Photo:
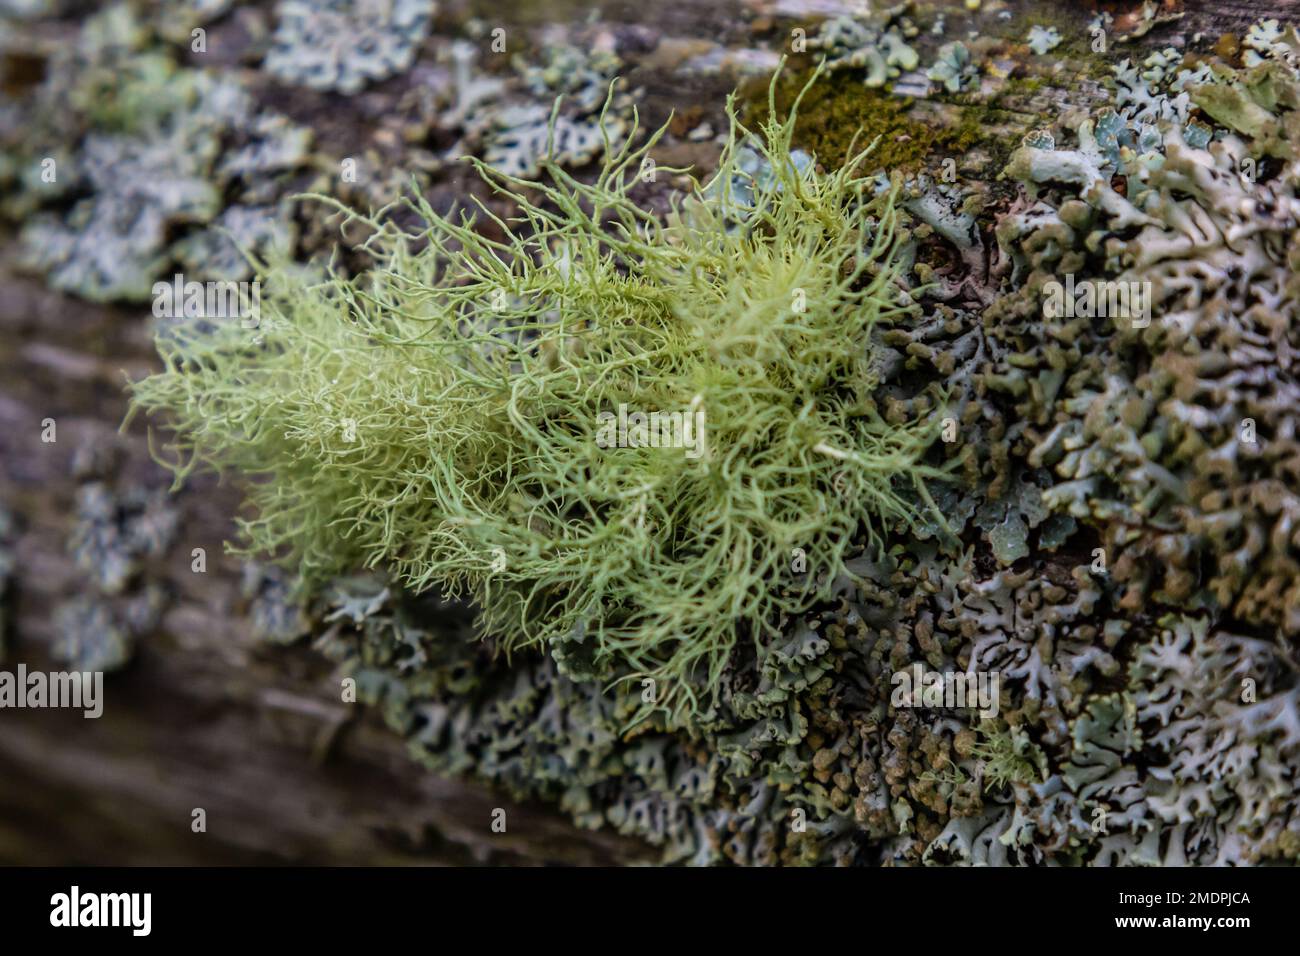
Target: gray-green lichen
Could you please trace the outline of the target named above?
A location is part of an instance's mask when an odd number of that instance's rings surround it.
[[[869,87],[880,87],[904,73],[915,70],[919,63],[919,53],[907,42],[919,34],[919,28],[910,16],[913,4],[903,3],[864,19],[843,16],[825,21],[807,45],[822,55],[827,69],[834,71],[844,70],[863,71],[863,83]]]
[[[1030,30],[1027,39],[1028,44],[1033,52],[1038,55],[1046,54],[1053,50],[1061,44],[1062,38],[1055,26],[1044,27],[1040,25],[1033,25]]]
[[[336,90],[344,94],[355,94],[369,83],[382,80],[409,69],[423,40],[428,36],[435,7],[433,0],[280,0],[276,7],[277,25],[263,67],[281,80],[319,90]]]
[[[928,69],[927,76],[933,81],[941,85],[951,94],[971,89],[978,85],[979,71],[977,64],[973,62],[969,50],[960,40],[945,45],[939,50],[934,64]]]
[[[90,437],[81,442],[70,466],[76,483],[73,522],[66,546],[82,576],[76,595],[60,602],[54,609],[55,638],[51,654],[77,670],[106,671],[123,668],[133,656],[136,642],[156,629],[168,600],[166,589],[158,581],[157,566],[168,554],[177,539],[181,517],[165,488],[143,486],[118,477],[120,458],[116,445],[106,438]]]
[[[252,251],[264,252],[268,237],[280,248],[291,247],[295,234],[282,209],[272,210],[285,191],[285,181],[306,160],[311,134],[271,112],[259,109],[239,78],[187,67],[152,33],[148,21],[134,5],[124,3],[109,7],[85,22],[76,45],[51,54],[43,82],[32,92],[26,127],[11,131],[13,152],[6,166],[20,186],[5,200],[6,214],[22,219],[23,266],[44,275],[52,287],[96,301],[147,301],[154,283],[178,264],[196,273],[195,278],[243,278],[249,270],[228,239],[252,241]]]
[[[568,166],[581,167],[603,154],[607,140],[619,140],[631,131],[635,99],[616,85],[621,61],[610,51],[582,51],[571,45],[565,44],[545,47],[537,64],[518,57],[514,66],[529,99],[506,101],[493,108],[480,110],[480,116],[467,124],[467,144],[477,144],[485,162],[506,174],[520,177],[536,176],[543,158]],[[551,122],[556,97],[560,98],[560,111]]]

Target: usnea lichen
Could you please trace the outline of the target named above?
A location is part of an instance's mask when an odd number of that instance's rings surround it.
[[[165,416],[175,431],[178,481],[200,463],[251,476],[247,496],[255,515],[242,523],[250,549],[290,556],[311,581],[361,566],[383,566],[416,592],[438,586],[451,594],[469,593],[504,646],[548,646],[562,672],[580,680],[608,675],[610,663],[657,682],[652,705],[684,721],[705,712],[731,650],[743,636],[758,640],[781,612],[798,613],[826,595],[863,523],[876,547],[885,524],[910,521],[933,471],[921,459],[932,437],[930,423],[886,424],[873,402],[872,330],[876,323],[907,313],[912,299],[900,289],[893,195],[858,173],[865,150],[836,172],[820,172],[790,159],[793,117],[772,118],[757,138],[734,121],[716,179],[722,188],[696,189],[664,221],[637,205],[629,191],[653,166],[648,153],[660,135],[611,145],[593,183],[579,182],[552,162],[543,163],[550,181],[526,181],[477,165],[487,182],[519,212],[509,222],[480,203],[480,222],[499,231],[492,239],[466,216],[439,216],[425,200],[410,201],[427,227],[410,235],[375,217],[366,247],[381,265],[353,280],[334,275],[310,285],[273,269],[256,346],[250,331],[235,324],[159,340],[167,370],[133,385],[134,407]],[[627,447],[601,447],[608,415],[680,414],[679,432],[638,439],[634,418]],[[731,184],[745,139],[759,151],[769,173],[755,179],[744,207],[731,200]],[[654,437],[675,437],[688,447],[660,447]]]

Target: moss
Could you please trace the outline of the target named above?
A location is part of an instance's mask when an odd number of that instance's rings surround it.
[[[972,104],[962,107],[958,123],[945,132],[943,149],[957,156],[965,156],[979,149],[989,156],[988,168],[1000,170],[1019,145],[1028,125],[1023,114],[992,105]]]
[[[847,71],[829,74],[810,89],[801,101],[794,132],[795,145],[813,152],[824,166],[834,169],[843,163],[856,136],[857,144],[868,143],[879,137],[879,142],[871,156],[871,164],[889,170],[919,169],[927,156],[939,147],[943,131],[912,118],[912,100],[892,96],[884,90],[865,87],[860,75]],[[806,84],[812,67],[804,71],[781,76],[776,88],[777,109],[787,110]],[[743,117],[747,122],[754,122],[767,111],[766,85],[756,83],[741,93],[745,105]]]
[[[1050,87],[1044,80],[1036,76],[1011,76],[997,98],[1000,103],[1007,96],[1031,96]]]
[[[937,104],[937,109],[922,111],[913,99],[890,94],[887,90],[866,88],[852,72],[839,72],[820,79],[801,99],[794,134],[794,145],[813,153],[826,168],[835,168],[844,162],[850,146],[879,140],[869,159],[872,166],[890,172],[914,172],[937,160],[962,157],[980,150],[1000,167],[1019,144],[1027,124],[1023,114],[1001,107],[1002,96],[993,104],[986,104],[973,97],[960,97],[961,102]],[[778,109],[787,110],[806,82],[809,73],[794,73],[779,79],[776,100]],[[745,118],[761,117],[767,109],[766,88],[756,84],[741,91]],[[1042,80],[1028,78],[1009,81],[1007,93],[1031,94],[1042,87]]]

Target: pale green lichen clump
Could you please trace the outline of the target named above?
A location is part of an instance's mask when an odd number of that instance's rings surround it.
[[[696,188],[663,221],[630,199],[654,142],[610,144],[599,176],[586,185],[548,161],[544,181],[519,180],[478,164],[482,176],[519,211],[507,222],[480,204],[479,215],[504,238],[489,238],[467,216],[441,217],[421,198],[410,202],[428,227],[406,235],[376,215],[367,248],[381,264],[360,278],[308,282],[271,269],[258,330],[233,323],[159,339],[166,370],[133,385],[134,404],[174,428],[178,481],[202,462],[246,477],[252,517],[241,523],[250,550],[288,557],[318,582],[356,566],[383,566],[416,591],[436,587],[474,597],[486,628],[509,646],[545,644],[565,673],[578,679],[606,679],[614,665],[657,680],[654,705],[682,721],[701,715],[736,642],[766,634],[783,612],[800,612],[827,595],[855,538],[879,545],[885,523],[911,521],[918,488],[924,501],[930,424],[887,425],[875,410],[872,328],[913,308],[897,271],[894,197],[858,171],[866,149],[834,173],[791,161],[792,118],[770,119],[752,139],[732,115],[732,131],[712,187]],[[601,447],[602,416],[622,406],[627,413],[682,412],[701,432],[694,447]],[[758,149],[771,172],[751,178],[744,203],[732,193],[744,142]]]

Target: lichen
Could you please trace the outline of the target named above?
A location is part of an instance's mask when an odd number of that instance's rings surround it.
[[[582,167],[600,156],[611,142],[628,137],[637,122],[633,96],[619,86],[617,75],[620,64],[618,57],[607,50],[583,51],[565,43],[544,48],[537,63],[516,56],[514,65],[519,81],[530,94],[528,102],[507,101],[489,104],[477,99],[470,114],[464,119],[465,136],[457,150],[457,156],[473,150],[491,167],[510,177],[536,178],[546,161],[569,167]],[[497,97],[505,93],[505,89],[497,89]]]
[[[277,23],[271,46],[264,61],[264,68],[282,80],[320,90],[334,90],[353,95],[372,82],[383,80],[410,67],[423,40],[427,37],[435,7],[433,0],[388,0],[382,4],[360,0],[280,0],[276,7]]]
[[[1062,38],[1059,32],[1054,26],[1044,27],[1040,25],[1033,25],[1027,37],[1027,41],[1032,51],[1038,55],[1043,55],[1053,50],[1061,44]]]
[[[5,211],[21,220],[22,266],[44,275],[52,287],[98,302],[148,301],[154,283],[178,262],[206,276],[240,277],[240,255],[212,229],[213,221],[259,246],[267,230],[250,229],[256,208],[271,205],[284,193],[284,179],[306,161],[311,134],[272,112],[258,108],[244,85],[235,77],[181,66],[132,4],[114,4],[87,21],[76,44],[54,54],[26,112],[28,120],[11,165],[19,174],[21,188],[5,199]],[[282,246],[294,239],[284,221],[270,227]]]
[[[697,189],[662,225],[627,196],[651,140],[612,146],[594,183],[581,183],[544,161],[556,184],[525,182],[479,164],[485,179],[510,196],[531,229],[491,241],[415,199],[426,248],[413,252],[410,237],[373,219],[367,249],[382,265],[363,279],[305,287],[269,273],[265,347],[249,352],[244,331],[228,326],[186,339],[159,338],[168,370],[132,386],[135,408],[168,415],[182,459],[174,466],[182,479],[199,462],[270,474],[274,481],[247,489],[257,515],[242,525],[254,549],[271,553],[287,547],[309,581],[381,562],[417,592],[436,585],[473,594],[486,628],[512,646],[546,646],[567,676],[592,680],[615,661],[658,683],[653,706],[680,721],[700,717],[716,702],[721,671],[740,639],[759,640],[779,613],[797,613],[827,595],[860,522],[877,548],[885,521],[911,520],[917,511],[895,486],[913,491],[932,470],[919,461],[934,432],[930,422],[889,425],[874,410],[869,343],[874,323],[912,307],[896,284],[893,194],[871,197],[858,158],[834,173],[820,173],[789,161],[794,120],[772,118],[758,141],[772,176],[752,186],[757,206],[737,230],[728,196]],[[628,410],[684,415],[676,447],[603,447],[603,421]],[[736,125],[716,176],[729,183],[738,160]],[[786,570],[796,547],[808,561],[792,578]],[[548,199],[548,209],[527,198],[525,186]]]
[[[809,39],[810,48],[821,53],[824,65],[830,72],[845,71],[862,72],[861,83],[870,88],[882,87],[888,81],[917,68],[920,55],[906,42],[918,34],[919,29],[909,16],[911,4],[903,3],[863,20],[842,16],[823,21],[816,35]]]
[[[933,64],[927,72],[929,79],[940,84],[950,93],[957,93],[974,88],[978,84],[979,72],[977,64],[973,62],[968,48],[961,41],[954,41],[941,47]]]

